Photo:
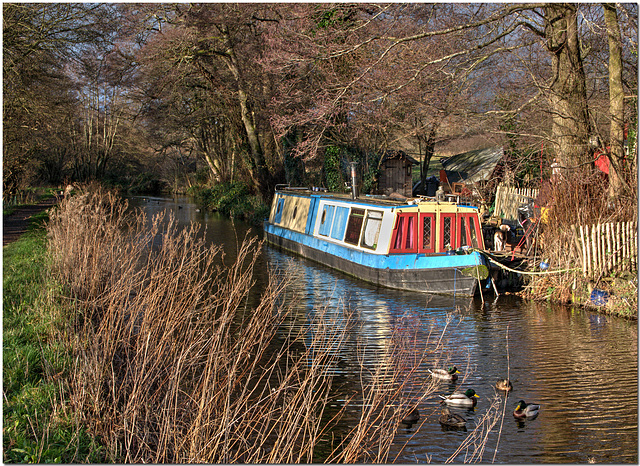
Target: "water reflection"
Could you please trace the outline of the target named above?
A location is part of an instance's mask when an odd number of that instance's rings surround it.
[[[344,345],[334,347],[338,361],[331,369],[337,378],[336,389],[344,391],[337,402],[351,395],[362,363],[372,370],[382,364],[393,364],[385,358],[393,335],[416,335],[416,351],[436,349],[434,335],[444,334],[439,351],[432,353],[414,375],[418,378],[429,378],[427,369],[454,363],[462,373],[458,384],[440,383],[437,393],[451,393],[461,382],[463,388],[474,388],[481,397],[475,410],[455,410],[467,418],[468,432],[444,430],[437,420],[442,410],[436,395],[419,406],[421,418],[417,424],[399,430],[393,449],[401,462],[445,462],[481,420],[495,395],[500,397],[499,411],[506,413],[498,441],[499,422],[489,435],[482,462],[514,463],[585,463],[590,460],[597,462],[637,463],[638,398],[637,323],[562,306],[528,302],[512,296],[503,296],[485,303],[467,298],[437,297],[375,287],[265,245],[256,270],[256,294],[264,287],[267,271],[292,274],[293,282],[286,300],[295,310],[282,332],[310,326],[313,334],[314,317],[321,316],[337,330],[348,329]],[[183,225],[195,220],[206,226],[206,241],[223,245],[228,258],[232,260],[245,235],[262,235],[259,231],[241,222],[231,222],[214,214],[196,212],[196,206],[183,197],[172,200],[150,198],[134,201],[151,213],[164,209],[171,209]],[[516,421],[511,414],[519,399],[542,405],[539,416],[534,420]],[[495,382],[508,376],[515,387],[508,395],[496,394]],[[471,452],[461,451],[454,462],[462,462]],[[357,419],[357,409],[351,413]]]

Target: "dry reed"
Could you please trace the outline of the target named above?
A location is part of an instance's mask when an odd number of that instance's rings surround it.
[[[416,377],[415,371],[427,358],[429,344],[410,335],[394,335],[384,354],[375,356],[387,362],[370,369],[361,361],[361,393],[346,401],[338,413],[326,413],[332,386],[332,370],[350,325],[334,323],[325,310],[317,310],[315,320],[307,329],[285,335],[283,341],[276,341],[279,325],[290,311],[281,298],[290,277],[271,275],[258,304],[250,309],[247,298],[253,285],[253,270],[261,245],[255,238],[246,238],[233,265],[225,265],[220,247],[205,245],[196,226],[179,229],[174,219],[157,216],[149,221],[141,212],[127,213],[127,206],[114,195],[95,187],[63,200],[51,217],[48,230],[52,275],[71,299],[67,341],[74,354],[74,368],[68,383],[71,401],[80,422],[107,447],[110,460],[129,463],[289,463],[312,462],[320,458],[333,462],[387,462],[393,440],[404,412],[434,394],[435,385]],[[344,437],[331,443],[332,427],[338,423],[348,404],[357,398],[364,400],[359,421]],[[328,441],[320,457],[315,450]]]
[[[633,220],[637,219],[637,203],[635,191],[612,202],[607,196],[607,187],[606,180],[601,173],[585,170],[565,173],[560,179],[547,182],[542,186],[537,203],[549,207],[538,239],[543,257],[553,269],[569,269],[566,274],[544,275],[532,277],[527,287],[526,294],[530,297],[541,300],[551,300],[565,303],[576,302],[576,294],[580,293],[584,294],[588,286],[587,280],[583,278],[581,269],[582,259],[580,250],[576,244],[578,240],[573,225],[588,225]]]

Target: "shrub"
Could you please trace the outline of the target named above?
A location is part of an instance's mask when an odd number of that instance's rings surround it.
[[[246,220],[251,223],[259,226],[269,213],[269,206],[265,206],[258,197],[252,194],[249,189],[244,183],[236,182],[219,183],[211,188],[195,187],[190,189],[188,193],[196,198],[197,202],[201,203],[203,207],[210,210],[217,211],[228,217]]]

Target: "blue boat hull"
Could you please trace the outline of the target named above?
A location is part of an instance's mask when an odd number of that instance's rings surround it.
[[[276,246],[370,283],[386,287],[410,291],[439,294],[472,296],[476,291],[479,279],[463,274],[462,269],[485,264],[484,258],[477,252],[460,255],[435,254],[431,255],[419,254],[372,254],[323,241],[306,234],[296,232],[265,222],[264,227],[267,241]]]

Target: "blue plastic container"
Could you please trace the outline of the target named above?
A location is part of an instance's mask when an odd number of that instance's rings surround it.
[[[594,289],[591,294],[590,298],[593,304],[600,306],[606,305],[609,296],[607,292],[603,290]]]

